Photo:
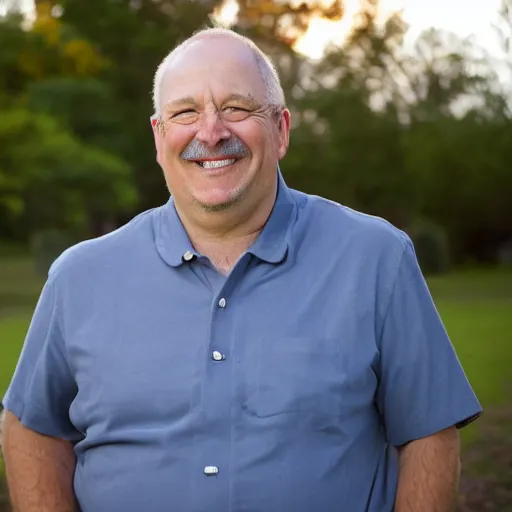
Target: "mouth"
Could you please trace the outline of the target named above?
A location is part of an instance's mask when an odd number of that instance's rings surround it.
[[[209,159],[201,160],[196,160],[195,163],[201,167],[205,169],[218,169],[229,166],[235,163],[238,160],[235,158],[231,158],[227,159],[223,159],[221,160],[217,159],[213,160]]]

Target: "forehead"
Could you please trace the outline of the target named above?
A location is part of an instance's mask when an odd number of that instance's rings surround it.
[[[227,37],[205,37],[193,42],[188,46],[178,52],[171,60],[167,67],[161,86],[162,106],[184,97],[192,97],[198,102],[202,103],[211,99],[220,101],[225,97],[233,95],[249,96],[262,103],[265,99],[265,87],[253,52],[241,42]]]

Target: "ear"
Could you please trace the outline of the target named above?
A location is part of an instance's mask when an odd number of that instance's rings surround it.
[[[289,110],[285,108],[281,113],[281,117],[278,124],[278,134],[279,139],[278,150],[278,159],[281,160],[286,154],[288,150],[289,144],[290,128],[290,124],[291,114]]]
[[[159,158],[160,154],[160,149],[161,133],[161,129],[158,117],[156,115],[152,116],[151,116],[150,120],[152,128],[154,138],[156,153],[156,159],[159,164],[160,162]]]
[[[154,132],[158,129],[159,125],[159,117],[155,114],[151,116],[150,121]]]

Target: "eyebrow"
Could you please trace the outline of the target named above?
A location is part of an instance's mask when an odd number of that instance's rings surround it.
[[[245,95],[236,94],[232,94],[224,100],[224,103],[231,101],[240,101],[250,105],[255,108],[258,108],[260,105],[255,99],[252,95],[244,96]]]
[[[173,109],[182,106],[197,106],[197,101],[193,98],[189,96],[185,97],[183,97],[175,100],[169,101],[164,107],[164,111],[167,110]]]

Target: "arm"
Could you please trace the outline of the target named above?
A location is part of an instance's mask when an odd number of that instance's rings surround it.
[[[395,507],[395,512],[451,512],[455,510],[458,492],[460,469],[460,462],[459,455],[460,451],[458,431],[454,426],[433,435],[413,441],[399,448],[399,461],[400,465],[397,495]]]
[[[1,422],[2,437],[1,442],[10,496],[14,512],[74,512],[79,510],[75,498],[73,490],[73,478],[75,466],[75,459],[71,443],[66,441],[37,433],[23,426],[14,414],[7,411]]]
[[[54,278],[49,278],[43,289],[34,313],[11,383],[2,401],[6,411],[3,426],[2,448],[5,461],[7,480],[15,512],[73,512],[80,509],[76,506],[73,488],[75,461],[72,444],[82,438],[69,417],[69,409],[77,393],[77,385],[67,357],[67,351],[62,327],[63,321],[62,299],[57,293],[57,286]]]
[[[382,321],[379,325],[379,359],[376,372],[379,380],[376,398],[376,404],[382,419],[388,443],[399,448],[400,465],[395,512],[446,512],[452,510],[458,485],[459,463],[459,444],[457,431],[477,418],[481,414],[482,409],[471,387],[435,306],[416,259],[410,239],[406,238],[405,248],[396,273],[393,278],[390,293],[382,303]]]

